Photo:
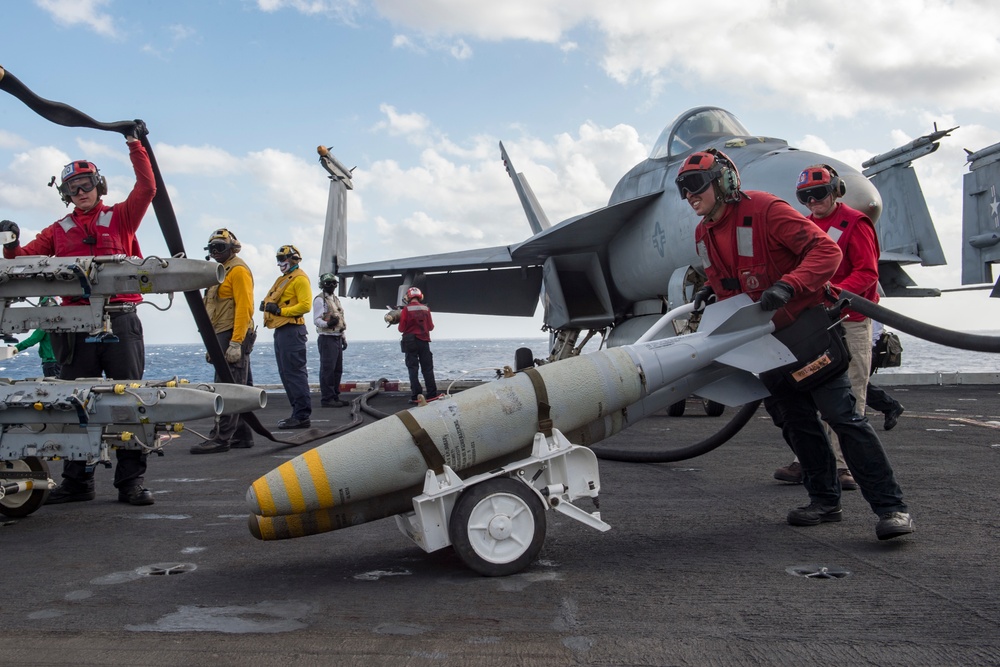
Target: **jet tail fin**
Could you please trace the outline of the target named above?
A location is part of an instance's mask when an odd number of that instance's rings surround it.
[[[939,291],[913,289],[914,283],[901,267],[907,264],[920,264],[924,266],[939,266],[947,263],[915,172],[911,165],[912,161],[936,151],[940,139],[956,129],[938,130],[935,125],[934,132],[918,138],[906,145],[875,157],[863,163],[863,173],[878,189],[883,201],[883,211],[878,221],[877,230],[880,248],[880,283],[886,296],[922,296],[939,295]]]
[[[538,234],[552,225],[538,202],[534,193],[523,174],[516,172],[501,141],[500,143],[501,156],[508,174],[511,178],[526,215],[533,234]]]
[[[338,268],[347,265],[347,239],[346,198],[347,190],[353,189],[352,178],[353,169],[347,169],[333,156],[325,146],[318,146],[319,162],[329,174],[330,185],[319,271],[321,275],[328,272],[338,273]],[[341,290],[346,289],[346,284],[341,282]]]
[[[996,184],[1000,181],[1000,142],[975,152],[968,152],[969,173],[963,176],[963,229],[962,280],[963,285],[993,282],[992,264],[1000,261],[1000,192]],[[990,296],[995,297],[1000,296],[1000,279]]]

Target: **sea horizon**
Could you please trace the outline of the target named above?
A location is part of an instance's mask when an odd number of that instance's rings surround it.
[[[548,337],[531,338],[437,338],[430,346],[434,355],[435,377],[441,380],[493,380],[507,366],[514,366],[514,351],[521,347],[531,348],[534,358],[544,358],[548,352]],[[1000,373],[1000,354],[972,352],[941,346],[898,332],[903,345],[902,365],[898,368],[880,369],[878,375],[938,373]],[[393,381],[408,381],[403,355],[396,340],[380,341],[350,340],[344,355],[343,382],[374,382],[381,378]],[[145,379],[168,379],[176,376],[194,382],[211,382],[214,378],[214,370],[205,360],[204,347],[198,343],[146,344]],[[280,385],[272,344],[258,342],[251,359],[254,385]],[[14,379],[40,377],[41,371],[36,347],[0,362],[0,377]],[[307,367],[310,383],[318,383],[319,358],[314,336],[310,336],[307,352]],[[592,342],[582,351],[589,354],[599,349]],[[980,335],[999,335],[1000,331],[984,330],[976,333]]]

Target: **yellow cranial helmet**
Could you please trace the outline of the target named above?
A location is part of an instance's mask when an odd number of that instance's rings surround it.
[[[211,252],[213,243],[217,244],[222,243],[228,247],[223,250],[231,248],[235,254],[241,251],[241,244],[235,234],[225,228],[221,228],[212,232],[208,240],[208,244],[204,249]],[[221,247],[217,245],[216,248]]]
[[[302,257],[297,248],[293,245],[284,245],[279,248],[276,253],[276,257],[279,262],[287,260],[296,261],[301,261]]]

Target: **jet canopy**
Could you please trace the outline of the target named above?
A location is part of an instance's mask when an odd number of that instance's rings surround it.
[[[749,132],[733,114],[718,107],[696,107],[679,115],[661,133],[650,154],[649,159],[673,158],[689,153],[714,140],[725,137],[740,136],[749,136]]]

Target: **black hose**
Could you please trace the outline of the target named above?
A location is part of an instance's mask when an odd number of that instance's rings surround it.
[[[847,291],[841,291],[840,296],[848,300],[850,309],[891,327],[927,341],[949,347],[977,352],[1000,353],[1000,337],[959,332],[931,325],[905,316],[878,305],[862,297]]]
[[[718,431],[701,441],[683,448],[639,451],[627,448],[610,447],[599,444],[591,447],[598,459],[637,463],[660,463],[681,461],[697,457],[712,451],[733,437],[747,424],[757,411],[762,400],[756,400],[742,406],[730,421]]]

